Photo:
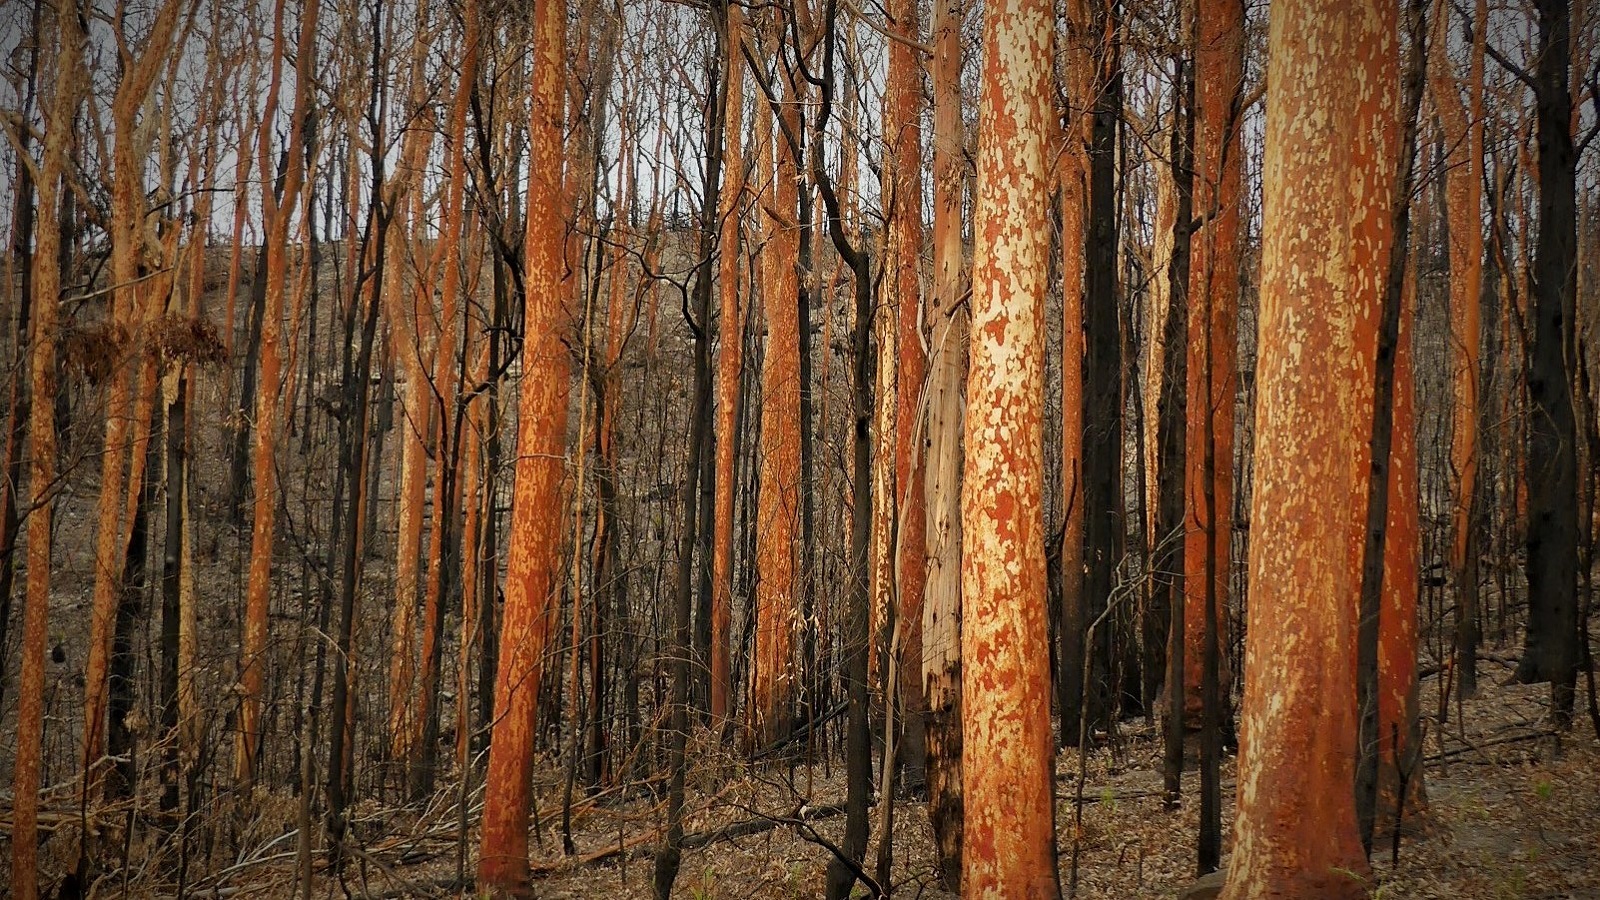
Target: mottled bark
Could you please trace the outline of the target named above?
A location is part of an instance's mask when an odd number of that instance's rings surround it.
[[[898,409],[896,401],[898,371],[897,286],[888,280],[871,312],[871,350],[875,369],[872,396],[871,440],[878,451],[873,453],[871,471],[870,545],[868,563],[869,591],[869,679],[872,686],[874,706],[881,710],[890,692],[884,682],[891,642],[891,628],[897,617],[891,612],[895,596],[896,486],[893,450]],[[893,280],[893,269],[885,268],[886,278]]]
[[[1044,303],[1049,254],[1047,152],[1052,7],[1041,0],[1004,0],[985,7],[971,326],[962,500],[962,571],[963,747],[984,765],[965,767],[964,893],[973,897],[1053,897],[1060,894],[1055,867],[1053,759],[1048,655],[1037,650],[1049,642],[1043,524],[1042,396],[1044,377]]]
[[[1394,154],[1396,165],[1390,203],[1390,242],[1376,338],[1365,528],[1358,629],[1357,676],[1359,757],[1356,778],[1356,814],[1364,851],[1371,853],[1378,790],[1378,768],[1383,736],[1380,730],[1380,658],[1383,629],[1394,630],[1400,623],[1384,620],[1385,598],[1394,587],[1386,582],[1391,498],[1393,449],[1398,421],[1396,414],[1399,345],[1406,298],[1414,184],[1421,102],[1426,74],[1424,0],[1411,0],[1408,11],[1410,38],[1402,109],[1379,120],[1375,131],[1380,152]],[[1373,244],[1382,246],[1382,233]],[[1401,538],[1415,542],[1409,533]]]
[[[1257,377],[1256,452],[1249,566],[1251,587],[1234,848],[1223,897],[1361,897],[1367,866],[1357,831],[1353,790],[1356,760],[1356,633],[1368,458],[1360,423],[1371,422],[1376,313],[1385,284],[1394,169],[1392,152],[1397,29],[1394,6],[1371,2],[1355,6],[1333,0],[1285,0],[1272,8],[1270,19],[1263,236]]]
[[[1142,478],[1146,554],[1152,554],[1162,539],[1159,520],[1161,471],[1165,463],[1159,438],[1159,422],[1164,394],[1168,341],[1166,329],[1171,301],[1170,265],[1174,249],[1174,227],[1177,223],[1179,200],[1170,158],[1154,165],[1152,176],[1155,180],[1153,228],[1148,264],[1143,273],[1146,289],[1143,332],[1146,338],[1140,363],[1140,408],[1143,439]],[[1177,122],[1166,121],[1152,137],[1152,144],[1170,154],[1172,134],[1177,128]]]
[[[1374,846],[1426,808],[1423,774],[1418,671],[1418,603],[1420,588],[1420,500],[1412,346],[1416,299],[1413,276],[1408,272],[1404,303],[1400,311],[1394,365],[1393,436],[1389,466],[1389,501],[1377,657],[1377,756]]]

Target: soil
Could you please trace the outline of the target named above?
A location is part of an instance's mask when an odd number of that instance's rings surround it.
[[[1547,688],[1503,684],[1509,664],[1489,657],[1482,662],[1480,697],[1453,706],[1443,729],[1429,717],[1425,774],[1426,814],[1406,828],[1396,858],[1388,845],[1377,847],[1372,863],[1373,896],[1387,898],[1600,898],[1600,745],[1584,715],[1557,743],[1545,724]],[[692,898],[806,898],[820,895],[829,853],[811,834],[836,843],[842,838],[843,771],[838,763],[796,761],[755,769],[701,736],[692,771],[687,832],[709,843],[685,851],[675,894]],[[1057,768],[1057,827],[1063,895],[1071,896],[1076,841],[1076,896],[1114,898],[1173,897],[1194,880],[1197,772],[1185,773],[1185,803],[1174,813],[1161,809],[1160,743],[1155,728],[1130,722],[1115,739],[1087,755],[1081,826],[1073,827],[1078,759],[1073,750],[1063,754]],[[540,826],[532,851],[535,895],[542,898],[642,898],[650,896],[652,858],[664,807],[641,785],[630,798],[613,791],[585,799],[580,788],[571,821],[572,856],[562,853],[561,804],[564,772],[548,764],[537,779]],[[459,795],[446,791],[426,811],[386,809],[369,802],[356,815],[357,849],[343,880],[352,897],[439,897],[456,895]],[[292,836],[279,835],[194,883],[196,896],[278,897],[292,894]],[[896,802],[892,889],[895,897],[950,898],[937,882],[933,840],[923,803],[904,798]],[[1224,854],[1230,843],[1234,759],[1228,755],[1223,766]],[[318,897],[343,897],[318,856]],[[473,873],[476,831],[468,834],[463,872]],[[1423,682],[1424,704],[1438,705],[1436,678]],[[468,798],[470,820],[476,819],[481,793]]]

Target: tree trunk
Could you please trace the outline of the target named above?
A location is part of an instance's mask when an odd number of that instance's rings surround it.
[[[669,787],[666,837],[654,860],[653,887],[655,900],[669,900],[681,861],[689,715],[691,699],[691,607],[693,602],[695,549],[701,518],[700,480],[710,441],[712,380],[709,333],[713,273],[709,264],[699,267],[692,292],[693,316],[687,323],[693,338],[693,389],[689,421],[688,454],[679,501],[681,514],[671,625],[670,663],[672,680],[669,719]],[[721,187],[721,155],[711,152],[706,161],[699,222],[698,257],[708,263],[720,236],[717,220]],[[719,67],[712,67],[706,91],[705,146],[715,148],[723,143],[723,112],[727,107],[726,97],[719,92],[727,81]],[[732,55],[730,24],[725,17],[719,23],[719,42],[724,66]],[[690,297],[685,297],[685,310],[689,309]]]
[[[760,183],[773,185],[770,204],[763,203],[767,239],[761,253],[762,302],[768,326],[762,365],[760,444],[760,495],[756,529],[758,566],[756,655],[750,701],[752,735],[757,745],[773,745],[790,733],[795,686],[792,667],[793,643],[800,578],[797,570],[800,469],[800,437],[797,426],[801,398],[797,276],[798,246],[792,219],[798,208],[797,159],[780,134],[775,149],[771,147],[773,110],[758,111],[755,135],[758,156],[769,161],[771,177],[760,177]]]
[[[1420,559],[1420,503],[1412,345],[1416,300],[1413,270],[1408,267],[1407,286],[1399,319],[1394,361],[1393,433],[1389,469],[1389,500],[1377,656],[1376,799],[1374,811],[1373,845],[1393,836],[1393,832],[1425,809],[1418,671],[1418,608]]]
[[[1394,157],[1383,149],[1394,105],[1384,97],[1393,90],[1397,32],[1393,8],[1352,17],[1346,5],[1330,0],[1286,0],[1271,11],[1264,210],[1257,380],[1256,447],[1249,568],[1251,588],[1235,843],[1223,897],[1362,897],[1367,866],[1359,839],[1352,792],[1356,760],[1356,626],[1367,460],[1359,423],[1370,421],[1375,315],[1386,274]],[[1328,150],[1350,133],[1359,137],[1338,164],[1329,164]]]
[[[314,54],[301,55],[286,152],[287,168],[282,199],[267,211],[266,285],[261,324],[260,387],[256,403],[254,473],[255,491],[250,560],[247,583],[240,725],[236,778],[246,786],[254,781],[261,744],[260,709],[264,684],[277,491],[275,455],[277,424],[282,405],[281,362],[283,303],[287,288],[288,227],[291,209],[298,198],[304,174],[303,133],[310,100]],[[301,16],[298,47],[315,47],[319,0],[307,0]],[[280,0],[275,46],[281,50],[287,39]],[[265,159],[270,128],[264,123],[260,156]],[[278,82],[281,53],[274,53],[273,80]],[[277,92],[269,89],[269,113]],[[272,116],[263,115],[263,123],[271,122]]]
[[[148,438],[149,401],[145,389],[134,395],[134,385],[145,386],[151,361],[135,348],[142,348],[145,319],[153,302],[149,286],[142,285],[141,264],[147,236],[144,180],[151,130],[138,128],[139,113],[169,50],[182,2],[163,0],[140,54],[125,61],[112,104],[113,129],[110,232],[112,297],[106,324],[112,328],[112,367],[107,389],[94,561],[94,580],[89,647],[85,668],[82,797],[94,797],[104,772],[111,659],[119,605],[124,596],[119,583],[129,547],[123,524],[129,525],[142,492],[143,448],[133,438]]]
[[[171,389],[166,391],[165,481],[165,507],[161,580],[162,594],[161,643],[161,722],[167,747],[162,776],[161,810],[165,813],[175,813],[180,799],[180,780],[183,769],[183,751],[189,749],[180,729],[180,667],[182,624],[182,575],[187,558],[183,551],[187,512],[187,418],[186,414],[187,372],[181,369],[165,379]]]
[[[1399,344],[1402,338],[1411,230],[1411,199],[1414,186],[1421,98],[1426,74],[1424,0],[1412,0],[1409,9],[1411,40],[1405,76],[1403,108],[1398,117],[1386,112],[1374,132],[1380,154],[1398,160],[1390,208],[1390,240],[1376,339],[1365,531],[1358,627],[1357,676],[1359,758],[1356,779],[1356,813],[1364,850],[1370,855],[1378,790],[1378,771],[1382,740],[1381,656],[1384,630],[1415,627],[1414,596],[1410,601],[1410,624],[1384,620],[1385,597],[1397,587],[1386,583],[1391,496],[1396,476],[1391,474],[1396,425],[1406,426],[1396,415]],[[1409,662],[1394,659],[1396,680],[1411,680],[1399,667],[1416,664],[1414,652]],[[1403,520],[1401,540],[1415,545],[1415,526]],[[1415,547],[1400,546],[1393,553],[1416,557]],[[1386,57],[1379,57],[1380,64],[1392,72],[1394,67]]]
[[[1526,571],[1529,595],[1529,618],[1523,657],[1514,676],[1521,683],[1551,682],[1551,719],[1560,730],[1570,727],[1580,653],[1577,628],[1577,503],[1576,428],[1567,363],[1574,344],[1576,269],[1576,160],[1572,137],[1572,103],[1568,86],[1572,21],[1567,0],[1540,0],[1536,5],[1539,26],[1537,62],[1534,75],[1537,124],[1539,225],[1534,265],[1533,342],[1527,386],[1532,406],[1527,445],[1528,514]]]
[[[1450,343],[1453,428],[1449,460],[1454,479],[1450,560],[1458,592],[1457,651],[1462,664],[1458,669],[1458,690],[1464,699],[1476,693],[1477,622],[1479,605],[1476,522],[1479,412],[1480,320],[1484,245],[1482,223],[1482,203],[1484,168],[1483,81],[1487,1],[1477,0],[1467,102],[1463,104],[1449,58],[1449,5],[1435,3],[1431,56],[1430,81],[1446,144],[1445,193],[1448,215],[1448,242],[1450,281]]]
[[[744,207],[744,166],[742,149],[744,61],[740,46],[744,36],[743,11],[731,3],[727,8],[727,77],[725,96],[722,169],[725,183],[720,196],[721,237],[718,251],[720,308],[716,417],[716,451],[712,570],[713,586],[710,655],[710,714],[714,727],[721,729],[732,713],[731,638],[733,584],[734,470],[739,440],[739,392],[743,360],[743,308],[740,296],[740,224]]]
[[[908,789],[919,789],[924,781],[926,751],[924,729],[926,703],[921,687],[922,627],[926,569],[923,444],[925,437],[924,397],[927,361],[922,324],[921,269],[923,192],[921,122],[922,107],[921,60],[914,49],[902,41],[889,42],[888,94],[885,99],[885,132],[891,145],[885,158],[893,177],[893,189],[886,285],[892,285],[897,299],[884,305],[898,309],[897,427],[895,440],[896,538],[895,584],[900,635],[897,697],[902,707],[895,717],[902,723],[900,758],[904,767],[904,783]],[[916,2],[896,0],[887,9],[896,29],[906,40],[920,41],[921,31]]]
[[[962,503],[962,657],[963,749],[986,764],[964,768],[965,826],[962,887],[971,896],[1058,897],[1054,843],[1054,788],[1048,655],[1038,650],[1048,644],[1042,491],[1044,308],[1049,249],[1046,151],[1049,132],[1050,37],[1032,25],[1051,16],[1051,6],[1041,0],[1008,0],[985,7],[971,329]]]
[[[17,494],[23,483],[23,449],[29,418],[28,380],[30,315],[33,303],[32,246],[35,218],[35,194],[32,167],[19,164],[12,222],[11,259],[18,268],[18,301],[12,333],[15,373],[8,390],[9,396],[4,455],[0,468],[6,483],[0,485],[0,709],[3,705],[9,673],[8,658],[18,531],[21,524]],[[42,27],[43,0],[34,0],[30,21],[31,46],[28,52],[27,84],[21,112],[25,119],[32,119],[38,82],[40,49],[49,37]],[[31,146],[31,132],[24,131],[18,142],[18,155],[27,155]],[[8,321],[12,318],[9,292],[5,316]],[[10,265],[6,266],[6,286],[9,290]]]
[[[1122,80],[1120,58],[1120,14],[1114,0],[1089,0],[1095,69],[1088,155],[1088,195],[1084,258],[1084,336],[1085,346],[1082,460],[1084,511],[1082,583],[1078,609],[1064,622],[1083,630],[1104,611],[1113,588],[1122,524],[1122,332],[1118,300],[1117,131],[1122,109]],[[1115,627],[1104,627],[1095,633],[1100,646],[1086,646],[1079,630],[1080,655],[1060,660],[1062,665],[1080,663],[1083,655],[1089,656],[1088,708],[1077,713],[1088,718],[1091,739],[1096,729],[1109,728],[1112,703],[1109,671]],[[1082,690],[1073,705],[1081,704]]]
[[[85,38],[79,27],[81,9],[74,3],[57,3],[56,29],[59,49],[54,90],[47,115],[37,202],[38,215],[31,276],[35,295],[47,302],[36,302],[31,324],[29,429],[31,434],[27,536],[26,592],[23,615],[13,783],[11,893],[19,900],[36,900],[38,864],[37,820],[40,798],[46,683],[45,656],[49,625],[52,511],[57,451],[55,422],[57,302],[61,289],[59,206],[61,199],[61,180],[73,134],[72,123],[84,82],[81,66]]]
[[[1236,385],[1235,371],[1240,283],[1240,179],[1244,152],[1239,141],[1244,70],[1244,9],[1240,0],[1200,3],[1195,61],[1196,93],[1194,212],[1200,225],[1190,259],[1190,328],[1187,419],[1186,496],[1190,501],[1184,541],[1185,585],[1190,597],[1200,596],[1205,570],[1211,570],[1218,625],[1226,622],[1231,574],[1233,488],[1232,481]],[[1191,718],[1201,712],[1205,636],[1203,608],[1195,606],[1184,627],[1185,711]],[[1210,489],[1216,518],[1205,518],[1194,501]],[[1205,435],[1209,434],[1213,462],[1211,478],[1204,477]],[[1219,665],[1219,691],[1224,698],[1229,692],[1225,665]]]
[[[495,704],[478,878],[480,890],[518,895],[527,893],[530,775],[543,654],[550,638],[552,602],[559,591],[559,543],[546,537],[547,524],[559,518],[571,363],[561,335],[570,327],[566,309],[566,195],[561,186],[565,155],[562,140],[566,93],[565,58],[567,3],[559,0],[538,6],[533,31],[533,106],[529,130],[531,171],[527,207],[523,368],[511,532],[495,690]]]
[[[464,412],[457,406],[457,385],[462,381],[467,358],[461,355],[459,301],[463,271],[461,250],[467,173],[465,167],[466,118],[478,60],[478,31],[476,11],[464,11],[464,55],[448,128],[447,181],[441,238],[444,256],[440,280],[439,333],[432,376],[434,403],[439,423],[435,473],[433,532],[422,654],[420,745],[412,772],[411,795],[416,800],[431,794],[436,776],[440,722],[440,657],[443,652],[444,618],[461,566],[458,518],[461,465],[460,438]]]
[[[420,567],[426,486],[426,437],[431,406],[420,399],[426,392],[419,366],[405,362],[415,351],[405,336],[409,329],[391,323],[392,332],[398,339],[390,343],[403,362],[396,368],[406,373],[399,387],[401,461],[400,466],[395,567],[395,591],[391,623],[391,647],[389,667],[389,755],[402,774],[410,754],[414,715],[416,614],[420,598]],[[396,273],[383,292],[397,308],[397,297],[403,294]]]
[[[1169,610],[1167,674],[1168,714],[1163,772],[1165,803],[1169,809],[1177,806],[1180,796],[1185,720],[1185,677],[1189,660],[1183,658],[1187,621],[1192,613],[1203,621],[1202,604],[1191,609],[1188,600],[1196,593],[1186,578],[1187,540],[1176,538],[1197,515],[1185,513],[1196,505],[1186,490],[1188,407],[1192,382],[1188,357],[1196,343],[1203,349],[1209,338],[1204,317],[1205,305],[1199,304],[1200,322],[1193,322],[1188,299],[1193,212],[1195,112],[1194,74],[1189,61],[1179,57],[1176,61],[1174,119],[1169,147],[1174,212],[1170,224],[1170,258],[1163,269],[1167,284],[1167,308],[1161,326],[1167,355],[1163,358],[1157,422],[1158,493],[1150,564],[1155,588],[1154,606]],[[1197,403],[1197,417],[1206,413]],[[1204,576],[1194,584],[1205,585]]]
[[[1060,196],[1062,272],[1062,439],[1061,462],[1062,517],[1059,568],[1060,597],[1057,633],[1055,686],[1061,745],[1075,741],[1081,709],[1084,620],[1084,516],[1083,449],[1084,432],[1086,259],[1090,170],[1088,157],[1093,121],[1089,104],[1094,82],[1094,38],[1088,0],[1068,0],[1064,96],[1081,98],[1064,116],[1061,154],[1057,161]]]
[[[935,0],[932,32],[936,51],[932,68],[933,102],[934,280],[927,307],[932,336],[928,412],[925,546],[928,563],[923,610],[921,675],[926,704],[927,770],[930,822],[934,833],[940,879],[947,891],[960,890],[963,823],[961,680],[961,529],[960,506],[969,313],[962,294],[963,256],[961,217],[963,193],[960,20],[959,0]]]

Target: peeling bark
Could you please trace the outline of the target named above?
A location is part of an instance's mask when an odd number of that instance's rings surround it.
[[[985,764],[964,768],[963,890],[968,897],[1053,897],[1060,894],[1055,866],[1053,768],[1048,655],[1037,651],[1049,638],[1042,510],[1042,408],[1045,298],[1049,248],[1046,151],[1049,117],[1051,4],[1042,0],[1003,0],[985,7],[979,131],[977,200],[962,504],[962,570],[963,748]]]
[[[1371,1],[1353,7],[1340,0],[1284,0],[1271,10],[1264,180],[1263,245],[1257,374],[1256,460],[1252,513],[1249,614],[1234,850],[1223,897],[1364,897],[1366,865],[1357,829],[1353,789],[1356,761],[1356,632],[1369,456],[1359,423],[1371,421],[1376,314],[1387,276],[1394,171],[1392,145],[1397,59],[1397,22],[1394,6]]]
[[[963,829],[961,687],[961,538],[960,503],[969,312],[962,300],[963,253],[961,222],[963,191],[961,152],[963,141],[960,96],[961,53],[959,0],[935,0],[932,32],[936,51],[932,65],[933,104],[934,282],[927,299],[932,332],[928,412],[925,538],[927,569],[922,617],[921,672],[926,705],[927,771],[930,822],[934,833],[941,881],[951,891],[960,889]]]

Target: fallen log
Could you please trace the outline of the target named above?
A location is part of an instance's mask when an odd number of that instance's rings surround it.
[[[685,835],[680,845],[685,849],[700,849],[721,842],[762,833],[799,821],[809,822],[837,816],[844,812],[845,804],[837,803],[818,806],[801,806],[788,816],[773,816],[761,815]],[[621,841],[614,845],[573,857],[530,861],[530,876],[547,877],[567,870],[610,860],[625,855],[631,860],[648,857],[662,838],[663,831],[659,828]]]

